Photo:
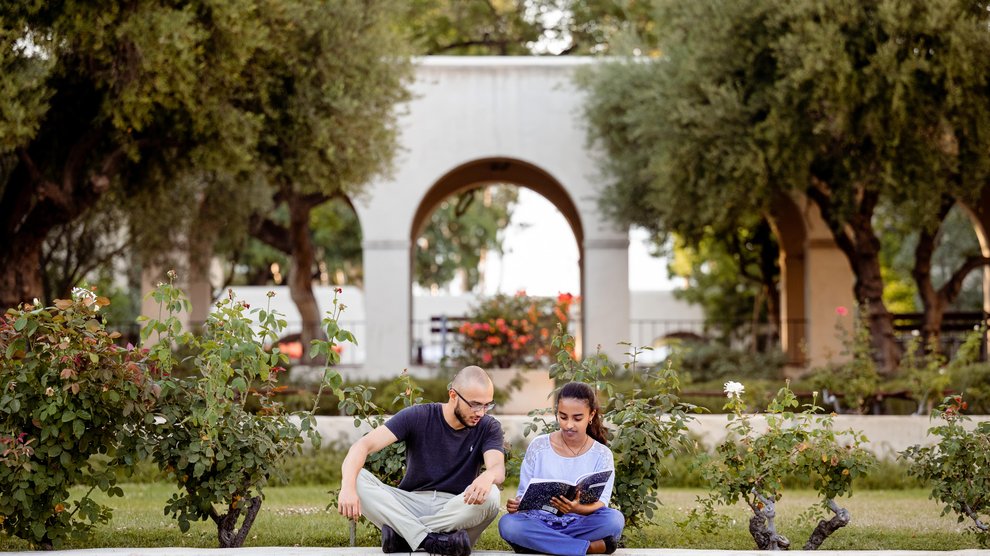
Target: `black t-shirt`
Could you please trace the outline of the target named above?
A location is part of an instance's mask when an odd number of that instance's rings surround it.
[[[385,426],[401,441],[406,442],[406,472],[398,488],[408,491],[434,490],[454,494],[462,493],[480,473],[483,462],[483,454],[489,450],[503,450],[503,434],[500,423],[489,415],[483,416],[478,425],[455,430],[444,420],[441,403],[431,403],[412,406],[400,411],[386,422]]]

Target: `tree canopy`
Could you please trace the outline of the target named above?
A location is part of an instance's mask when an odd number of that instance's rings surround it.
[[[144,251],[162,253],[183,239],[188,245],[224,232],[247,231],[247,216],[272,203],[271,189],[289,181],[305,193],[354,192],[374,174],[387,170],[394,143],[393,119],[379,117],[405,96],[403,82],[409,74],[409,61],[389,14],[396,12],[391,2],[235,0],[221,3],[197,1],[182,3],[148,0],[124,5],[114,2],[58,3],[5,3],[0,10],[0,174],[0,236],[0,305],[9,306],[43,293],[39,262],[42,243],[56,227],[76,220],[113,189],[132,202],[129,228],[161,231],[145,235]]]
[[[990,45],[990,14],[982,2],[929,2],[925,0],[744,0],[739,2],[659,0],[655,16],[660,56],[629,59],[601,66],[585,81],[591,94],[587,109],[592,137],[607,153],[605,167],[613,181],[605,202],[612,216],[696,239],[709,226],[732,228],[746,215],[768,214],[775,195],[801,192],[816,204],[856,275],[855,295],[867,312],[875,343],[888,366],[899,356],[889,313],[883,303],[878,238],[872,219],[881,198],[890,200],[919,226],[937,226],[942,196],[972,201],[985,184],[990,165],[990,59],[984,55]]]

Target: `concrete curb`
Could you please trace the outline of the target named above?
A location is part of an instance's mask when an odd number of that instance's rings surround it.
[[[77,556],[111,555],[116,556],[323,556],[379,556],[383,554],[379,547],[255,547],[232,549],[209,549],[174,547],[160,548],[104,548],[52,551],[0,552],[0,555]],[[990,550],[968,549],[953,551],[868,550],[858,551],[804,551],[800,550],[788,551],[788,554],[798,556],[838,556],[842,555],[857,556],[990,556]],[[701,556],[766,556],[766,551],[675,549],[621,549],[616,552],[616,556],[671,556],[678,555]],[[501,551],[476,551],[472,554],[479,556],[511,556],[513,552]],[[413,556],[426,555],[422,552],[416,552]]]

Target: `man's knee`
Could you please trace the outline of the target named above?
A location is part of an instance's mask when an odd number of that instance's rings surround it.
[[[383,486],[384,484],[368,470],[362,468],[358,474],[356,482],[356,492],[359,498],[363,501],[368,497],[369,493]]]
[[[498,514],[500,510],[501,500],[501,495],[500,491],[496,485],[492,485],[488,494],[485,500],[481,505],[481,510],[486,516],[486,518],[494,519]]]

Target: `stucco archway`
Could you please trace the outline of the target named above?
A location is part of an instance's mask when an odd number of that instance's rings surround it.
[[[432,206],[455,190],[493,182],[511,182],[532,189],[556,205],[570,223],[578,242],[581,264],[583,339],[589,349],[600,344],[604,353],[621,360],[625,349],[620,343],[629,337],[628,232],[603,219],[598,210],[601,172],[593,154],[587,148],[582,118],[583,95],[573,82],[574,71],[590,59],[430,57],[420,61],[412,89],[414,96],[400,121],[401,150],[392,176],[370,185],[367,197],[356,204],[364,228],[365,293],[367,317],[365,376],[392,376],[409,366],[413,352],[410,335],[412,235]]]
[[[575,238],[578,250],[579,294],[583,305],[583,225],[576,205],[564,186],[546,171],[531,163],[517,159],[501,158],[491,158],[464,163],[439,178],[425,194],[414,215],[409,240],[412,247],[424,231],[433,213],[445,199],[462,192],[492,184],[504,184],[529,189],[542,196],[558,210],[567,222]],[[584,310],[580,310],[579,328],[569,331],[576,336],[578,354],[581,355]],[[413,247],[409,252],[412,260]]]

